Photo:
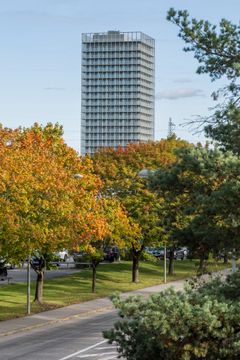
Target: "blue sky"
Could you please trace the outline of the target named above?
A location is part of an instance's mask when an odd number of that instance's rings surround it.
[[[195,74],[197,63],[192,54],[182,52],[183,42],[177,36],[177,28],[165,20],[167,11],[171,7],[178,9],[187,9],[193,17],[207,19],[214,24],[224,17],[238,24],[240,11],[240,0],[232,0],[111,0],[0,0],[0,46],[1,50],[0,63],[0,121],[6,127],[30,126],[36,121],[42,124],[58,122],[64,126],[64,137],[67,143],[78,150],[80,145],[81,89],[81,32],[100,32],[109,30],[132,31],[143,31],[156,39],[156,140],[166,136],[170,116],[176,125],[176,132],[178,136],[193,142],[204,141],[203,135],[194,135],[186,128],[179,126],[194,115],[207,115],[209,107],[213,105],[210,95],[213,90],[221,86],[224,81],[212,83],[207,75],[201,76]]]

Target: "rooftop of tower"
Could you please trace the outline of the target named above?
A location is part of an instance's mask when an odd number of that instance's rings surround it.
[[[138,41],[145,42],[149,44],[154,45],[155,40],[151,37],[148,35],[144,33],[139,31],[135,32],[122,32],[114,30],[111,30],[111,31],[95,33],[83,33],[82,36],[82,41],[85,42],[125,42]]]

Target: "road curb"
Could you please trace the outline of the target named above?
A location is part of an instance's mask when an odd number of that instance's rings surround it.
[[[105,311],[114,310],[114,306],[111,304],[104,305],[100,306],[94,309],[86,310],[80,308],[75,310],[75,314],[57,318],[49,319],[44,322],[36,323],[32,325],[23,325],[8,331],[4,331],[0,332],[0,339],[9,336],[29,331],[36,329],[40,329],[46,327],[64,322],[73,320],[78,318],[85,317],[104,312]],[[137,290],[124,293],[120,293],[121,297],[125,298],[129,296],[134,296],[139,295],[144,297],[156,292],[163,291],[170,287],[174,286],[178,284],[183,284],[188,278],[172,281],[165,284],[154,285],[149,287],[137,289]],[[228,268],[212,274],[215,275],[223,275],[230,272]],[[105,297],[106,298],[101,298],[89,301],[105,300],[106,303],[107,299],[109,302],[109,298]],[[28,316],[23,319],[26,319],[26,323],[30,317]],[[77,304],[84,306],[84,301],[83,303]],[[36,313],[32,317],[36,316],[40,313]],[[153,290],[154,288],[158,288],[157,290]],[[54,313],[53,317],[57,316]],[[63,306],[58,309],[64,308]],[[85,304],[88,303],[90,302],[85,302]]]
[[[92,315],[97,313],[101,313],[105,311],[112,310],[114,309],[113,305],[109,305],[104,307],[76,314],[59,319],[51,320],[44,322],[44,323],[27,326],[17,329],[5,332],[6,333],[0,333],[0,338],[2,338],[8,336],[14,335],[18,333],[29,331],[36,329],[43,328],[43,327],[52,325],[71,320],[78,318]]]

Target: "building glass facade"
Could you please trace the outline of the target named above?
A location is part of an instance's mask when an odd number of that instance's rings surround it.
[[[110,146],[115,148],[120,145],[124,147],[129,143],[134,142],[145,142],[154,138],[154,116],[155,44],[154,39],[140,32],[129,32],[109,31],[106,33],[94,33],[82,34],[82,99],[81,136],[81,150],[82,154],[93,154],[97,149]]]

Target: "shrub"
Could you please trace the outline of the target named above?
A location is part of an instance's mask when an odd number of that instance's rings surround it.
[[[221,277],[216,278],[211,281],[207,281],[203,282],[199,280],[194,279],[189,282],[188,290],[192,293],[194,292],[191,290],[197,290],[202,296],[205,295],[215,298],[222,301],[226,301],[228,300],[234,302],[240,302],[240,271],[234,273],[229,275],[225,278]]]
[[[119,310],[119,314],[122,319],[115,323],[114,328],[103,334],[111,342],[115,341],[120,355],[129,360],[195,360],[199,359],[216,360],[235,360],[240,359],[240,305],[238,301],[232,301],[222,295],[218,300],[218,295],[214,290],[216,282],[210,286],[203,285],[203,289],[194,289],[181,292],[176,292],[172,289],[159,294],[154,294],[150,298],[132,297],[122,301],[117,295],[113,299],[113,303]],[[228,286],[239,279],[239,275],[225,284]]]

